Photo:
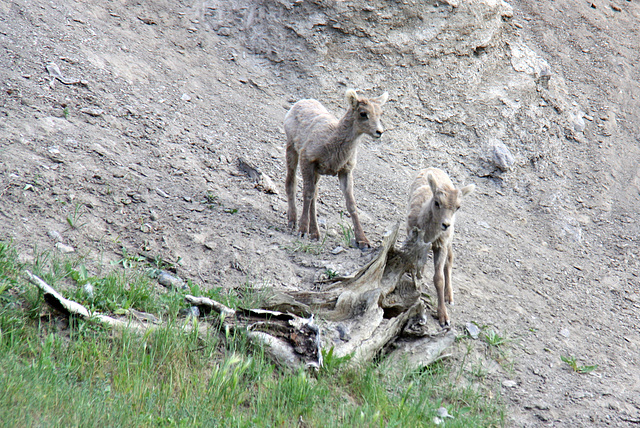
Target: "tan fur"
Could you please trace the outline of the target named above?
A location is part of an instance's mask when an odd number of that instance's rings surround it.
[[[339,121],[317,101],[312,99],[301,100],[294,104],[285,116],[284,125],[287,140],[286,155],[287,175],[285,183],[288,201],[288,225],[295,229],[297,216],[295,202],[296,186],[296,170],[299,162],[303,180],[303,209],[300,217],[299,232],[303,235],[308,233],[311,239],[319,239],[316,210],[317,183],[321,175],[337,175],[346,201],[347,209],[353,221],[356,241],[360,247],[370,246],[360,223],[353,191],[353,182],[352,171],[356,164],[356,154],[358,141],[364,133],[378,139],[384,131],[380,119],[382,112],[381,106],[389,99],[386,92],[378,98],[369,99],[358,96],[355,90],[350,89],[346,91],[348,107],[343,117]]]
[[[462,198],[475,190],[475,185],[471,184],[460,189],[456,189],[445,172],[436,168],[428,168],[420,171],[411,186],[409,196],[407,224],[408,240],[415,239],[416,234],[424,234],[423,241],[430,244],[434,254],[434,283],[438,298],[437,314],[441,326],[451,325],[445,303],[453,304],[453,293],[451,281],[451,276],[454,253],[452,247],[454,233],[455,215],[461,204]],[[414,280],[421,279],[429,246],[425,246],[424,254],[419,254],[414,275]]]

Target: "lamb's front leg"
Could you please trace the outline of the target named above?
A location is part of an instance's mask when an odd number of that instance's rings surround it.
[[[295,229],[297,218],[296,206],[295,202],[297,186],[296,173],[299,155],[295,149],[292,141],[288,141],[286,152],[286,160],[287,174],[286,176],[285,185],[288,203],[288,209],[287,213],[288,219],[288,226],[293,229]]]
[[[303,205],[299,223],[299,231],[302,236],[314,231],[310,230],[310,221],[312,204],[314,204],[314,198],[316,194],[316,188],[317,180],[315,170],[311,164],[302,165],[301,169],[303,181]],[[312,222],[316,225],[316,230],[317,228],[316,219]]]
[[[341,189],[345,197],[347,209],[352,219],[354,226],[354,231],[356,242],[359,248],[366,248],[371,247],[371,243],[366,237],[360,223],[353,191],[353,177],[351,171],[343,171],[338,174]]]
[[[433,250],[434,258],[434,285],[436,289],[438,303],[437,304],[437,315],[441,327],[445,327],[450,325],[450,321],[445,304],[445,299],[444,268],[446,257],[446,249],[440,246],[436,247],[434,246]]]
[[[450,243],[446,249],[447,255],[445,264],[444,269],[444,276],[445,288],[444,292],[445,298],[445,302],[453,306],[454,302],[452,284],[452,270],[454,255],[452,247]]]

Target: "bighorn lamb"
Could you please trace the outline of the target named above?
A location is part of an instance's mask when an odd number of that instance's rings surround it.
[[[296,188],[296,170],[299,162],[303,181],[303,206],[300,218],[299,231],[302,235],[308,234],[311,239],[319,239],[316,210],[317,186],[320,175],[338,175],[340,186],[346,200],[347,210],[353,221],[356,242],[360,248],[370,246],[360,223],[353,191],[353,180],[352,171],[356,164],[356,155],[358,142],[363,133],[378,139],[384,132],[380,119],[382,112],[381,108],[388,98],[387,92],[376,98],[369,99],[361,97],[352,88],[345,92],[349,107],[343,117],[339,121],[317,101],[312,99],[301,100],[294,104],[285,116],[284,125],[287,141],[286,153],[287,175],[285,182],[288,201],[288,223],[290,228],[295,228],[297,215],[295,202]]]
[[[413,274],[414,280],[421,279],[430,243],[434,254],[434,284],[436,289],[438,301],[437,314],[440,325],[444,327],[450,325],[450,320],[445,306],[445,302],[453,305],[453,293],[451,277],[454,254],[452,247],[456,211],[461,207],[462,198],[475,191],[475,185],[471,184],[456,190],[446,172],[436,168],[428,168],[420,171],[411,186],[409,196],[409,206],[407,222],[408,242],[413,242],[423,246],[423,250],[419,254]]]

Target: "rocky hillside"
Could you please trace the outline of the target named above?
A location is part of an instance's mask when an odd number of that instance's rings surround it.
[[[350,224],[336,178],[321,178],[318,209],[323,241],[317,246],[287,230],[282,119],[296,99],[315,97],[339,116],[345,107],[344,90],[351,87],[370,97],[390,92],[383,119],[387,131],[380,140],[365,139],[360,147],[354,185],[362,222],[369,239],[378,243],[389,226],[405,220],[408,185],[416,171],[429,165],[446,169],[456,184],[475,183],[479,190],[467,199],[458,217],[454,277],[456,304],[450,311],[455,329],[463,335],[468,321],[489,326],[511,341],[507,358],[490,355],[477,340],[471,356],[487,375],[502,384],[512,426],[627,426],[640,421],[639,319],[640,229],[640,3],[636,0],[555,1],[542,4],[517,0],[509,3],[491,0],[408,1],[246,0],[190,2],[42,2],[0,2],[0,239],[12,239],[26,261],[42,250],[79,253],[98,274],[125,255],[144,254],[175,264],[175,275],[207,287],[305,289],[328,270],[346,275],[373,255],[348,246],[342,233]],[[592,374],[575,374],[560,358],[574,355],[579,364],[599,366]],[[452,358],[462,358],[467,349],[454,349]]]

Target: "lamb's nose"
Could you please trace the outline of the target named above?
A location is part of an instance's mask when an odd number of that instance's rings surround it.
[[[450,224],[446,223],[442,223],[442,230],[447,230],[449,228]]]
[[[384,131],[382,130],[376,130],[376,132],[375,133],[377,138],[381,137]]]

